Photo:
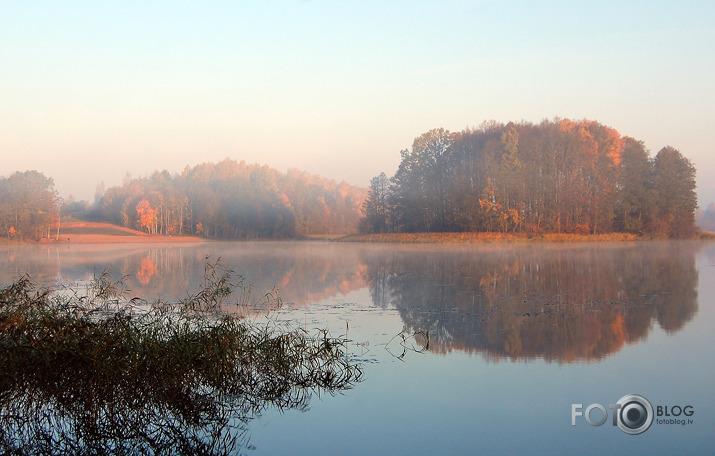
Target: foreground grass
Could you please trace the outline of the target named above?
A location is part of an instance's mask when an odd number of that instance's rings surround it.
[[[236,316],[219,312],[224,301],[236,289],[229,271],[210,266],[203,288],[196,294],[174,305],[159,302],[137,308],[122,302],[121,287],[109,282],[107,273],[95,278],[87,293],[70,292],[60,296],[35,286],[27,276],[0,290],[0,453],[18,454],[230,454],[247,445],[246,423],[267,407],[304,409],[313,393],[344,391],[360,380],[361,368],[347,359],[342,341],[321,332],[311,337],[303,331],[270,324],[252,324]]]

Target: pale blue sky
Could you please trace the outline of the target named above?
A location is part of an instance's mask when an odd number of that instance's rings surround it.
[[[713,115],[715,100],[715,1],[634,2],[622,1],[456,1],[452,2],[386,1],[181,2],[135,1],[43,2],[0,1],[0,175],[34,168],[54,178],[61,196],[92,200],[97,182],[118,186],[127,172],[137,177],[161,168],[177,173],[187,165],[231,157],[282,169],[297,168],[365,187],[381,170],[393,175],[400,160],[399,151],[428,129],[443,127],[455,132],[488,120],[538,122],[556,117],[596,120],[643,141],[653,154],[666,144],[678,148],[698,168],[698,191],[702,207],[715,200],[715,131]]]

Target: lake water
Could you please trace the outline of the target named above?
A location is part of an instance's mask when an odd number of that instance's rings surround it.
[[[207,261],[217,261],[245,277],[256,297],[277,288],[284,305],[269,316],[307,329],[328,328],[334,336],[347,337],[350,357],[363,364],[363,379],[344,394],[313,396],[307,411],[267,411],[249,423],[249,444],[243,451],[254,455],[295,454],[415,455],[446,454],[710,454],[715,444],[715,392],[712,385],[715,366],[715,242],[666,242],[453,246],[414,245],[400,246],[311,242],[79,245],[0,247],[0,282],[4,285],[25,272],[42,285],[81,284],[107,268],[115,281],[123,277],[132,298],[177,300],[200,287]],[[612,424],[612,405],[627,394],[640,394],[652,404],[655,417],[649,430],[631,436]],[[583,416],[573,416],[574,403],[583,414],[591,404],[600,404],[608,412],[603,426],[591,426]],[[590,421],[602,422],[602,409],[591,406]]]

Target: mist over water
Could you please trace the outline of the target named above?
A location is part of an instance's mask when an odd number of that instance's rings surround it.
[[[128,290],[127,298],[179,300],[202,284],[206,264],[218,261],[244,278],[256,297],[275,289],[289,309],[345,296],[353,291],[369,290],[370,300],[353,305],[396,309],[407,331],[430,333],[430,351],[443,354],[456,350],[497,358],[524,359],[537,358],[565,362],[603,358],[621,349],[623,345],[644,340],[655,323],[668,332],[676,332],[696,316],[698,275],[694,262],[698,244],[685,242],[514,246],[495,245],[460,247],[428,246],[377,246],[311,242],[211,243],[189,246],[122,246],[111,248],[93,246],[25,247],[3,251],[3,283],[25,272],[47,287],[82,283],[103,270],[109,270],[114,280],[123,280]],[[225,310],[231,311],[230,299]]]
[[[25,272],[42,285],[56,287],[84,282],[107,268],[115,281],[123,278],[131,298],[178,300],[200,287],[207,262],[217,261],[244,277],[256,299],[275,288],[284,305],[271,315],[309,329],[321,327],[349,338],[352,358],[365,364],[365,380],[343,396],[322,398],[305,413],[265,414],[249,429],[258,455],[298,449],[297,454],[339,450],[346,454],[380,454],[446,452],[462,453],[474,447],[490,452],[551,450],[550,442],[564,442],[582,447],[587,442],[593,454],[615,442],[637,452],[677,444],[698,452],[714,443],[707,430],[715,417],[715,399],[707,383],[713,372],[712,295],[715,278],[715,247],[712,243],[662,242],[447,246],[437,245],[381,245],[311,242],[202,243],[193,245],[78,245],[5,247],[0,250],[0,280],[4,285]],[[611,403],[627,393],[639,393],[658,403],[685,401],[696,407],[695,424],[676,428],[655,425],[646,434],[623,441],[617,428],[570,425],[570,403]],[[415,436],[420,412],[441,423]],[[329,436],[318,442],[308,436],[317,425]],[[379,440],[379,444],[358,438],[361,427]],[[232,312],[231,299],[224,308]]]

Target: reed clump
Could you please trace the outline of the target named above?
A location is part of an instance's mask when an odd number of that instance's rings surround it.
[[[222,312],[224,301],[243,285],[231,281],[232,271],[211,264],[207,269],[207,277],[200,291],[175,304],[124,302],[120,282],[112,283],[106,273],[94,278],[86,294],[74,290],[59,294],[37,287],[27,275],[0,290],[0,449],[11,454],[95,454],[114,453],[151,454],[229,454],[248,443],[245,424],[267,407],[305,409],[313,393],[334,393],[351,388],[361,377],[360,365],[350,362],[344,351],[344,341],[330,337],[324,330],[313,335],[273,323],[252,323],[237,314]],[[263,298],[274,301],[278,298],[271,292]]]

